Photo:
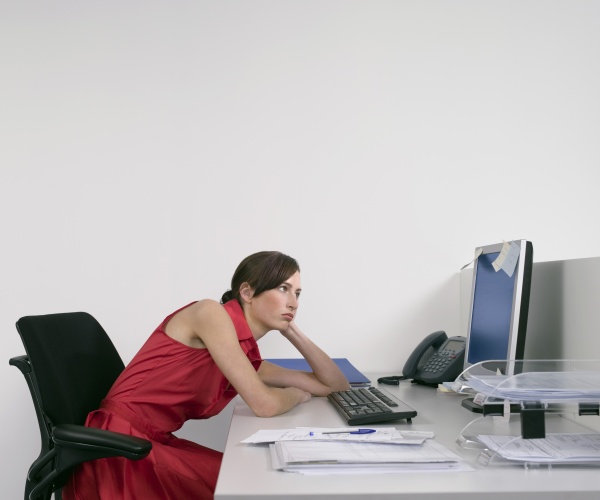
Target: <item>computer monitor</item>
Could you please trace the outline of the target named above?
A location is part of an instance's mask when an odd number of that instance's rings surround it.
[[[503,269],[496,270],[493,264],[501,253],[503,243],[484,246],[474,264],[465,359],[465,368],[482,361],[493,360],[523,360],[524,353],[531,283],[533,255],[533,247],[531,242],[524,240],[516,240],[510,243],[517,245],[507,260],[516,259],[516,264],[511,276]],[[501,366],[500,371],[506,371]]]

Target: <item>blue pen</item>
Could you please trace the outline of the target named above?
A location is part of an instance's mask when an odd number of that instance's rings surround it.
[[[344,433],[353,434],[368,434],[376,432],[376,430],[374,429],[361,428],[354,431],[336,431],[322,432],[322,434],[340,434]]]

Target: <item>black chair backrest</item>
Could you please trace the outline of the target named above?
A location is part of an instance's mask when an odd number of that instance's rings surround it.
[[[89,412],[97,409],[116,379],[123,370],[124,365],[112,342],[100,324],[90,314],[81,312],[22,317],[16,325],[29,358],[38,388],[43,412],[53,425],[64,424],[83,424]]]

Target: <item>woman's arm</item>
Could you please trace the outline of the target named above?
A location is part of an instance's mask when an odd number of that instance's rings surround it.
[[[296,387],[317,396],[325,396],[333,391],[350,389],[350,385],[342,372],[326,353],[322,350],[299,329],[293,320],[287,329],[280,333],[292,343],[312,368],[313,372],[311,373],[288,369],[263,361],[258,371],[259,376],[266,384],[276,387]]]
[[[208,300],[197,302],[181,313],[186,313],[173,329],[177,329],[178,333],[197,338],[209,351],[213,359],[223,374],[257,416],[268,417],[287,412],[295,406],[310,399],[310,393],[297,387],[270,387],[263,382],[241,348],[233,323],[224,308],[216,302]]]

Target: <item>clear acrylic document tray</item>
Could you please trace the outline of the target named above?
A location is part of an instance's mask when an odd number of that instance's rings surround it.
[[[485,464],[522,464],[526,466],[555,465],[600,465],[600,434],[575,421],[574,417],[583,415],[596,416],[600,415],[600,360],[511,360],[507,361],[486,361],[473,365],[460,374],[452,387],[459,393],[477,395],[476,400],[481,404],[482,416],[473,420],[459,434],[457,441],[462,448],[473,448],[482,450],[479,461]]]

